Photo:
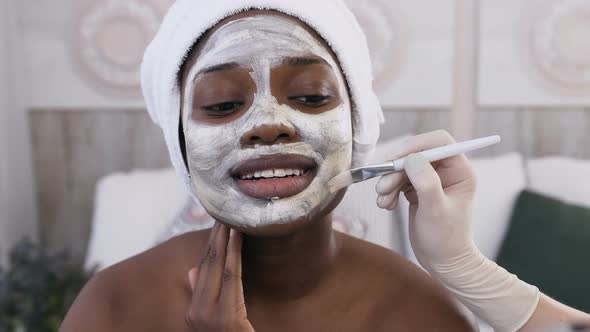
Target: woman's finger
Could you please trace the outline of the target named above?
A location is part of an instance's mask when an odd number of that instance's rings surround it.
[[[198,267],[190,270],[188,276],[192,291],[192,296],[191,303],[187,311],[185,318],[188,324],[192,326],[203,320],[207,319],[209,312],[204,310],[208,310],[213,308],[213,304],[211,303],[204,302],[203,294],[207,288],[206,277],[208,273],[209,269],[208,259],[210,254],[213,249],[213,245],[215,237],[219,229],[220,226],[217,222],[213,227],[210,233],[207,247]]]
[[[245,309],[245,304],[242,281],[242,234],[232,228],[230,231],[229,240],[227,251],[227,256],[225,262],[225,268],[223,274],[223,283],[220,298],[222,303],[232,309]]]
[[[208,273],[201,276],[201,277],[207,286],[201,294],[204,303],[213,303],[217,301],[221,291],[223,274],[226,258],[227,249],[229,234],[229,229],[226,225],[220,224],[213,238],[212,248],[209,254],[207,263],[205,263],[208,267]]]
[[[198,274],[196,283],[194,291],[193,291],[196,296],[201,299],[203,293],[208,286],[207,283],[207,276],[209,272],[210,266],[209,262],[214,246],[214,240],[221,224],[215,223],[209,235],[207,247],[205,253],[200,262],[198,269]]]
[[[188,274],[189,283],[192,291],[194,292],[198,275],[198,268],[195,267],[190,270]]]

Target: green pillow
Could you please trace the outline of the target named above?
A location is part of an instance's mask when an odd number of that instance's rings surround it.
[[[497,259],[498,264],[515,274],[521,279],[536,286],[544,293],[563,303],[586,312],[590,312],[590,209],[567,204],[555,199],[524,190],[520,195],[515,206],[509,227]]]

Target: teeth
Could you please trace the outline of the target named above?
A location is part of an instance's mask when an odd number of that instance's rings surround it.
[[[298,176],[306,174],[304,170],[294,169],[273,169],[275,170],[270,170],[258,171],[254,173],[240,176],[240,179],[245,180],[249,179],[272,178],[283,178],[289,176]]]

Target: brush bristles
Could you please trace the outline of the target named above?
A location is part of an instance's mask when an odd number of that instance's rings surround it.
[[[339,175],[331,179],[328,183],[328,188],[331,193],[333,193],[350,185],[353,183],[353,179],[351,174],[349,170],[347,172],[339,174]]]

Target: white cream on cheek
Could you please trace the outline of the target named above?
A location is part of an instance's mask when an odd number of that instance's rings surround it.
[[[350,167],[352,148],[351,108],[347,96],[346,84],[337,65],[330,54],[314,36],[287,18],[265,15],[235,20],[226,24],[213,33],[204,46],[200,56],[188,73],[183,104],[183,117],[190,173],[197,195],[208,212],[214,217],[232,225],[253,227],[285,223],[303,218],[309,218],[326,207],[334,197],[326,188],[329,180]],[[343,102],[334,109],[320,114],[305,114],[286,105],[280,105],[272,95],[270,87],[270,73],[272,68],[280,64],[284,58],[311,55],[319,56],[328,62],[337,75],[340,96]],[[240,118],[221,126],[204,124],[193,121],[190,115],[194,87],[199,78],[197,74],[203,69],[214,65],[236,62],[242,66],[251,68],[257,91],[253,104]],[[238,190],[229,174],[230,169],[241,162],[273,154],[297,154],[313,158],[320,166],[315,179],[304,191],[294,196],[277,200],[267,200],[255,199],[245,195]],[[295,143],[242,148],[239,141],[245,133],[262,125],[284,125],[297,131],[301,140]]]

